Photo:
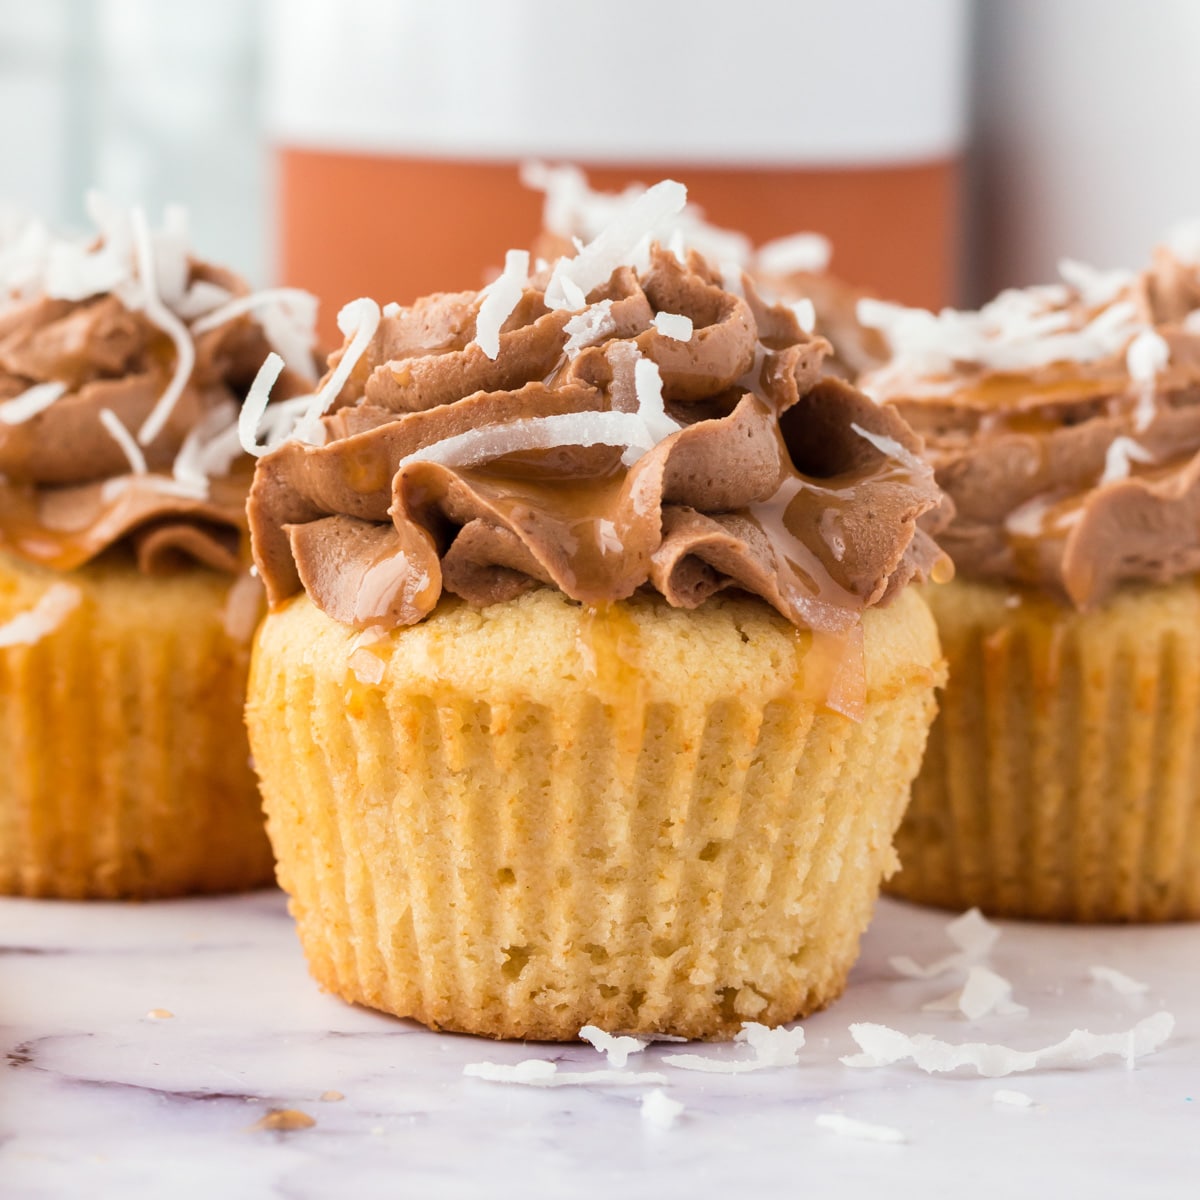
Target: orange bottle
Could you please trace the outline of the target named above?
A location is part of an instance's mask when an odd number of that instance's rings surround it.
[[[964,65],[967,14],[962,0],[762,0],[742,7],[697,0],[611,0],[568,4],[547,0],[445,5],[419,0],[276,0],[271,12],[268,122],[277,159],[279,275],[322,296],[328,321],[344,301],[362,294],[403,302],[429,291],[475,287],[510,246],[528,246],[540,228],[542,197],[521,185],[517,164],[529,158],[581,163],[594,187],[607,190],[669,176],[681,179],[709,219],[761,242],[807,228],[832,239],[839,276],[905,302],[937,306],[953,299],[958,266],[958,199],[965,126]]]

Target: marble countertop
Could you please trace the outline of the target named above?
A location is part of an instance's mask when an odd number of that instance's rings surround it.
[[[558,1059],[561,1071],[604,1069],[605,1059],[588,1046],[525,1046],[434,1033],[323,996],[309,980],[280,894],[267,892],[237,898],[123,906],[0,900],[0,1035],[8,1061],[0,1092],[0,1195],[7,1200],[49,1197],[191,1198],[462,1197],[937,1196],[1183,1197],[1196,1195],[1200,1173],[1200,925],[1134,929],[1075,929],[1007,923],[987,961],[1030,1012],[977,1018],[921,1008],[963,982],[961,972],[927,980],[903,979],[888,961],[900,953],[926,963],[947,953],[946,915],[882,901],[845,997],[804,1024],[807,1040],[796,1065],[738,1075],[705,1074],[664,1066],[661,1057],[682,1048],[657,1045],[630,1059],[629,1069],[664,1073],[666,1095],[684,1106],[669,1128],[653,1124],[641,1109],[651,1085],[536,1088],[463,1077],[463,1065],[483,1060],[511,1064],[532,1056]],[[1057,1042],[1077,1026],[1102,1034],[1126,1029],[1163,1008],[1177,1019],[1172,1038],[1133,1067],[1113,1056],[1078,1067],[987,1079],[966,1071],[929,1076],[911,1063],[855,1069],[838,1060],[855,1050],[848,1026],[868,1020],[954,1042],[995,1041],[1030,1049]],[[883,1143],[840,1134],[817,1121],[831,1113],[899,1131],[904,1142]],[[1149,986],[1132,996],[1088,976],[1094,964],[1115,967]],[[272,1110],[302,1111],[316,1123],[287,1131],[262,1127]],[[746,1047],[684,1048],[728,1059],[746,1058]],[[1026,1108],[996,1100],[997,1089],[1018,1090],[1033,1100]]]

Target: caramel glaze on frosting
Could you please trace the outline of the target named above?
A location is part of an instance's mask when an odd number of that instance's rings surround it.
[[[844,635],[868,605],[884,603],[911,578],[929,572],[940,552],[916,522],[942,498],[903,418],[819,370],[828,344],[802,334],[790,309],[763,305],[747,283],[744,297],[721,287],[713,270],[693,253],[685,266],[656,246],[644,271],[621,267],[587,297],[590,304],[611,299],[610,327],[601,339],[569,357],[565,351],[571,312],[546,306],[547,271],[530,281],[503,327],[494,362],[473,342],[480,293],[436,294],[385,318],[324,423],[325,445],[288,441],[260,459],[248,507],[255,558],[273,605],[304,588],[322,611],[353,628],[415,624],[432,611],[444,590],[481,607],[547,584],[588,605],[601,606],[653,587],[673,606],[691,608],[727,586],[757,594],[798,626]],[[457,466],[420,459],[444,439],[479,429],[560,414],[635,411],[638,356],[658,364],[667,414],[680,426],[626,468],[620,447],[566,445]],[[687,342],[664,337],[651,322],[661,312],[690,316],[695,332]]]
[[[149,474],[131,475],[129,459],[99,418],[103,409],[109,410],[134,434],[171,382],[176,352],[170,338],[141,312],[130,310],[111,292],[76,301],[39,296],[0,307],[0,404],[41,383],[62,383],[68,390],[48,408],[20,423],[0,423],[0,549],[59,570],[72,570],[118,544],[130,547],[141,570],[156,574],[195,561],[221,571],[236,572],[245,524],[244,508],[251,463],[244,456],[226,476],[210,479],[206,497],[198,498],[171,486],[170,468],[187,434],[216,406],[238,404],[269,348],[258,322],[245,314],[194,337],[196,363],[182,394],[161,433],[144,450]],[[192,261],[189,282],[205,281],[239,297],[249,290],[238,277],[222,269]],[[290,374],[279,394],[303,390],[302,380]]]
[[[1029,585],[1083,609],[1102,603],[1123,582],[1164,583],[1200,570],[1200,269],[1161,247],[1150,270],[1129,278],[1098,305],[1077,287],[1042,287],[1044,314],[1062,318],[1054,337],[1079,331],[1117,304],[1127,306],[1129,321],[1117,322],[1114,343],[1081,359],[1054,361],[1023,370],[1001,369],[982,361],[958,360],[952,370],[926,374],[888,367],[863,381],[867,388],[900,412],[923,437],[939,483],[954,501],[954,520],[938,536],[962,577]],[[1159,341],[1160,369],[1137,369],[1137,337]]]

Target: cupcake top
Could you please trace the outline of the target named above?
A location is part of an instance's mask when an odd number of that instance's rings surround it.
[[[650,241],[650,230],[685,203],[685,188],[668,180],[652,188],[575,256],[532,266],[527,252],[509,252],[504,273],[483,292],[433,295],[404,309],[358,300],[339,317],[347,339],[292,438],[278,446],[258,444],[254,425],[279,362],[268,362],[243,412],[247,448],[261,454],[248,506],[255,558],[273,604],[304,588],[323,612],[355,628],[412,624],[430,613],[445,590],[477,606],[503,601],[537,586],[554,586],[578,602],[600,606],[650,587],[676,607],[693,608],[724,587],[755,593],[798,626],[840,636],[856,629],[862,612],[932,568],[940,553],[916,522],[941,500],[917,439],[900,416],[819,370],[828,344],[804,331],[792,307],[763,303],[748,278],[726,279],[694,251],[679,256]]]
[[[964,577],[1032,585],[1082,608],[1100,603],[1125,581],[1165,582],[1200,571],[1200,229],[1199,225],[1178,232],[1143,272],[1100,271],[1065,260],[1059,284],[1005,292],[978,312],[944,311],[938,315],[869,301],[860,305],[860,318],[884,332],[894,353],[891,362],[861,381],[869,393],[901,412],[925,439],[939,482],[955,502],[955,520],[938,538]]]
[[[170,209],[163,229],[151,231],[141,210],[123,212],[93,194],[87,202],[98,232],[87,241],[54,236],[38,222],[22,221],[0,238],[0,548],[51,568],[72,570],[118,544],[129,547],[142,571],[156,572],[194,561],[228,572],[237,571],[251,464],[241,449],[236,426],[238,405],[266,354],[275,347],[290,365],[281,395],[312,389],[314,300],[292,289],[254,293],[233,273],[197,260],[190,254],[184,213]]]
[[[822,371],[851,379],[882,364],[888,357],[886,343],[877,330],[862,325],[857,318],[857,302],[869,294],[827,272],[833,252],[829,240],[817,232],[798,232],[755,247],[745,235],[709,223],[699,207],[688,202],[680,211],[662,219],[653,234],[676,252],[694,248],[735,284],[744,270],[751,275],[762,296],[797,304],[802,327],[826,338],[833,350],[822,362]],[[542,234],[534,250],[548,259],[572,253],[573,243],[594,238],[646,192],[644,185],[631,185],[618,194],[593,190],[577,167],[527,163],[521,172],[524,183],[545,194]]]

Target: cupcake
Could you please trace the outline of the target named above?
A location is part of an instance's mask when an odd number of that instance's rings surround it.
[[[892,853],[892,838],[921,755],[942,665],[933,622],[909,581],[926,575],[940,553],[915,522],[941,499],[905,422],[819,369],[827,344],[802,332],[790,307],[764,305],[747,278],[731,291],[705,259],[652,246],[647,232],[684,204],[684,188],[665,181],[577,254],[529,274],[529,255],[510,251],[504,273],[484,292],[434,295],[403,309],[360,300],[341,315],[347,340],[293,438],[260,457],[248,506],[255,558],[272,606],[255,642],[247,717],[278,867],[313,975],[339,996],[438,1028],[506,1038],[575,1039],[581,1026],[702,1038],[730,1037],[748,1020],[779,1024],[824,1006],[840,992]],[[252,426],[278,362],[268,365],[246,406],[247,447],[262,452]]]
[[[27,221],[0,245],[0,762],[0,892],[27,896],[139,898],[242,889],[269,883],[273,868],[242,719],[250,638],[261,609],[261,587],[251,576],[243,510],[252,472],[236,433],[237,405],[272,344],[282,348],[299,371],[311,368],[311,300],[295,293],[252,293],[234,274],[191,258],[181,213],[170,213],[165,230],[150,232],[141,213],[126,214],[92,196],[89,207],[100,232],[89,243],[58,237]],[[312,387],[291,371],[280,394]]]
[[[895,895],[956,909],[974,904],[989,914],[1073,921],[1149,921],[1200,917],[1200,758],[1200,588],[1200,237],[1158,249],[1151,268],[1137,275],[1063,263],[1063,283],[1003,294],[979,312],[932,314],[867,304],[862,316],[887,333],[896,357],[864,384],[923,434],[940,483],[957,507],[954,521],[939,537],[958,568],[954,583],[928,593],[950,667],[950,681],[898,843],[903,869],[888,885]]]
[[[781,300],[795,306],[803,329],[823,337],[832,348],[822,362],[822,371],[853,381],[857,376],[882,365],[888,357],[887,344],[878,330],[860,323],[856,305],[870,293],[849,284],[828,270],[833,251],[828,239],[817,232],[798,232],[755,247],[744,234],[710,224],[699,207],[689,202],[680,213],[664,218],[654,233],[676,250],[694,249],[721,268],[722,275],[736,290],[742,270],[749,273],[763,298]],[[524,166],[521,176],[526,185],[544,193],[543,229],[533,249],[546,260],[572,253],[576,242],[593,238],[632,206],[646,192],[645,186],[634,184],[617,194],[592,189],[577,166],[550,166],[532,161]]]

